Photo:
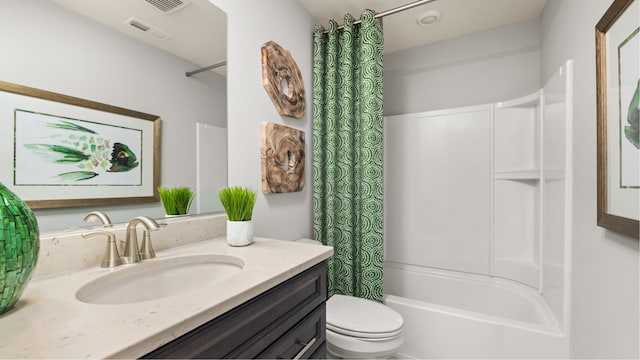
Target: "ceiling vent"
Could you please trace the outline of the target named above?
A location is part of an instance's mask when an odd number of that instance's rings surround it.
[[[166,14],[169,14],[180,10],[186,7],[191,4],[191,0],[144,0],[149,4]]]
[[[134,17],[132,17],[124,22],[129,25],[133,28],[145,33],[146,34],[154,37],[158,39],[163,40],[167,39],[169,36],[167,33],[152,26]]]

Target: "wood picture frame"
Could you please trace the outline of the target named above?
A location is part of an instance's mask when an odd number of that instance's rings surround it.
[[[605,13],[596,26],[597,132],[597,225],[638,240],[640,231],[640,145],[638,139],[638,102],[640,83],[640,40],[638,15],[640,6],[638,0],[615,0]]]
[[[160,179],[161,120],[158,116],[52,92],[0,81],[0,161],[3,165],[0,171],[0,181],[23,200],[32,209],[126,204],[159,201],[157,189]]]

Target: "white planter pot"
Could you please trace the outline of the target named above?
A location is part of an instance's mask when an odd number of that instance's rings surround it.
[[[188,214],[165,214],[165,218],[169,218],[182,217],[188,216]]]
[[[251,244],[253,241],[254,234],[253,231],[253,224],[251,220],[247,221],[231,221],[227,220],[227,241],[229,245],[234,246],[245,246]]]

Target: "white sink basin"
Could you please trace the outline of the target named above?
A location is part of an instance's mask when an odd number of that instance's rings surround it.
[[[224,255],[195,255],[163,259],[156,259],[130,265],[94,280],[82,286],[76,293],[76,298],[82,302],[94,304],[123,304],[150,301],[184,293],[197,288],[217,283],[241,272],[244,266],[243,260],[234,256]]]

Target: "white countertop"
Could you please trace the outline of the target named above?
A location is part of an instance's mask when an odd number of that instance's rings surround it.
[[[241,258],[246,265],[240,272],[219,283],[202,287],[182,294],[151,301],[117,305],[102,305],[82,303],[75,298],[75,293],[82,285],[107,273],[139,265],[135,264],[117,267],[112,270],[95,267],[30,282],[14,309],[0,316],[0,358],[137,358],[222,314],[331,256],[333,248],[305,243],[256,238],[254,244],[244,247],[230,247],[224,237],[158,251],[156,259],[144,260],[148,262],[173,257],[197,254],[226,254]]]

